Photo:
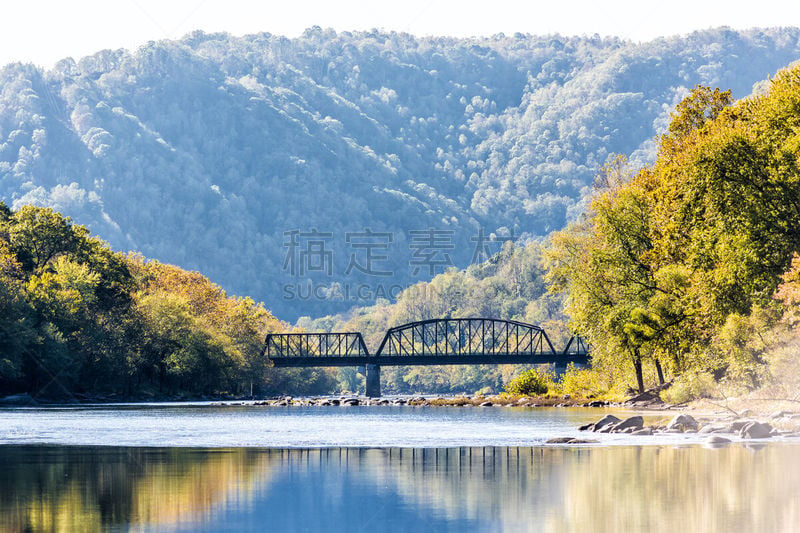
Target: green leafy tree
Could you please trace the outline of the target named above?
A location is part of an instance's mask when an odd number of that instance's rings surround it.
[[[618,364],[622,353],[633,360],[639,390],[643,390],[642,359],[653,358],[661,380],[664,376],[660,362],[668,362],[672,372],[709,371],[757,386],[760,348],[745,340],[770,323],[759,310],[769,309],[772,296],[793,252],[800,249],[800,188],[797,153],[800,122],[800,67],[777,74],[767,94],[732,104],[730,93],[699,86],[678,106],[668,131],[661,139],[658,157],[655,164],[621,180],[618,163],[607,168],[585,220],[551,239],[552,288],[568,291],[567,310],[576,326],[591,339],[599,363]],[[716,356],[726,350],[728,357]]]
[[[65,254],[75,252],[81,240],[86,238],[88,231],[82,226],[74,226],[69,219],[50,209],[25,205],[13,214],[8,222],[7,230],[11,247],[26,271],[41,272],[51,260],[59,254]]]
[[[547,394],[554,385],[555,376],[552,373],[535,368],[533,368],[522,373],[505,385],[506,392],[516,395],[542,395]]]

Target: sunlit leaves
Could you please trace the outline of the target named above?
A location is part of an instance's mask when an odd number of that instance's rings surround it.
[[[753,386],[759,383],[757,365],[761,363],[753,339],[777,318],[768,312],[771,298],[793,252],[800,249],[800,200],[797,129],[800,118],[800,67],[779,73],[767,94],[732,105],[730,93],[699,86],[678,106],[668,133],[661,138],[659,156],[652,168],[643,169],[628,182],[604,180],[618,185],[596,191],[587,220],[552,239],[553,288],[569,290],[568,310],[574,321],[589,335],[599,355],[616,353],[620,348],[672,363],[674,371],[711,369]],[[794,301],[793,272],[787,273],[778,296],[786,302]]]
[[[15,212],[0,208],[0,392],[25,390],[37,394],[54,394],[62,397],[79,392],[121,395],[247,393],[266,383],[267,363],[260,353],[266,331],[280,331],[282,327],[263,306],[247,298],[228,297],[223,290],[201,275],[156,262],[145,262],[140,256],[115,254],[107,245],[53,210],[26,206]],[[331,381],[314,380],[319,386],[329,386]]]
[[[73,226],[68,218],[62,216],[51,209],[26,206],[20,208],[13,216],[8,227],[10,244],[20,261],[27,269],[39,272],[45,268],[50,260],[54,259],[59,253],[70,253],[75,251],[79,241],[87,236],[87,230],[81,226]]]

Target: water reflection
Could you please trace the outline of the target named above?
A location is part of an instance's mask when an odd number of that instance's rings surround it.
[[[715,450],[699,447],[569,447],[413,449],[183,449],[27,446],[0,446],[0,530],[19,531],[131,530],[204,531],[369,531],[381,529],[392,531],[675,531],[755,530],[792,532],[800,522],[800,446],[783,444],[756,450],[737,445]]]

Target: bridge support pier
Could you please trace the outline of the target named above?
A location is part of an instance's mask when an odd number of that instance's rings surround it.
[[[380,366],[376,364],[366,364],[366,396],[371,397],[381,397],[380,378]]]

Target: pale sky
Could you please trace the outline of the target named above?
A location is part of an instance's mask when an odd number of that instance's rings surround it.
[[[715,0],[532,0],[327,0],[286,0],[280,1],[208,0],[1,0],[0,9],[0,65],[12,61],[26,61],[49,67],[59,59],[70,56],[76,59],[106,48],[135,48],[151,40],[176,39],[193,30],[224,31],[237,35],[264,31],[294,37],[310,26],[331,27],[339,31],[379,29],[403,31],[419,35],[469,36],[519,32],[537,34],[560,33],[564,35],[614,35],[638,41],[721,26],[743,29],[753,27],[800,26],[800,0],[719,1]]]

